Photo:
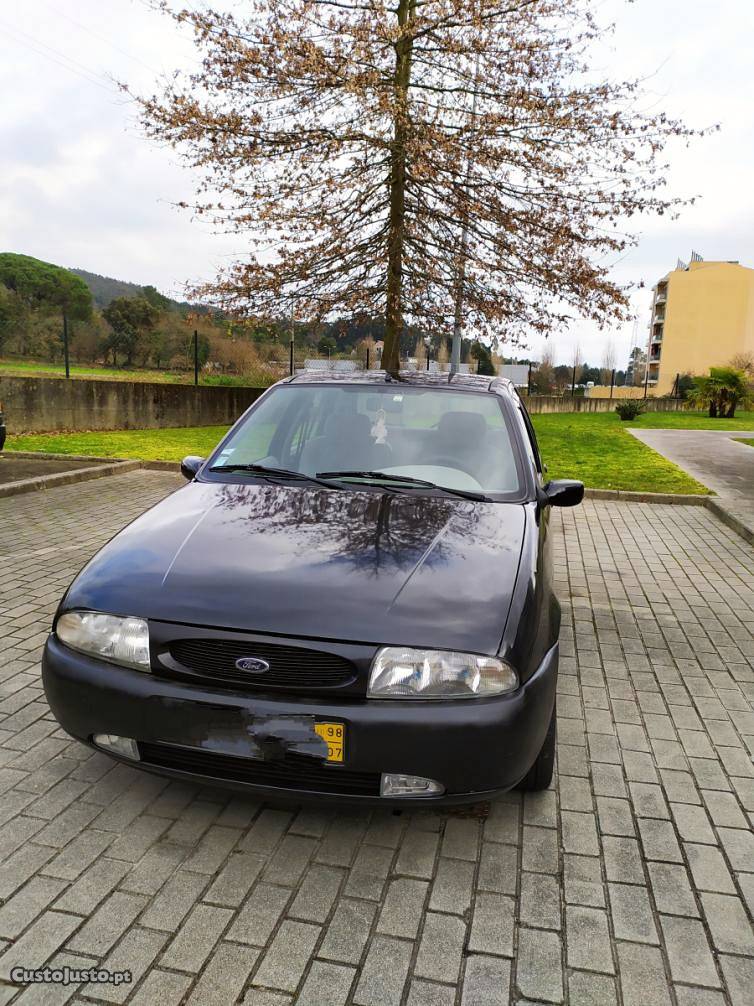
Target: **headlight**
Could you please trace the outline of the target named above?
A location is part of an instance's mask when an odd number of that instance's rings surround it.
[[[378,652],[372,665],[367,696],[383,698],[412,698],[435,699],[484,697],[508,692],[518,687],[518,678],[514,669],[498,658],[458,652],[397,647],[385,647]]]
[[[145,620],[134,617],[122,617],[90,611],[72,611],[64,614],[58,619],[55,631],[61,642],[74,649],[114,663],[146,671],[150,670],[148,625]]]

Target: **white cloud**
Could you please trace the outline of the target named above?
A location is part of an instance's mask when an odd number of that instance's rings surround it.
[[[109,78],[123,79],[142,90],[152,90],[159,76],[196,59],[189,36],[137,0],[27,0],[22,4],[0,8],[0,91],[4,96],[0,130],[0,250],[12,250],[181,293],[182,283],[211,277],[218,267],[246,251],[241,238],[211,234],[205,226],[170,205],[191,193],[191,180],[169,151],[152,146],[137,130],[132,107]],[[677,0],[603,0],[596,10],[600,18],[617,20],[616,32],[597,59],[611,75],[645,77],[648,100],[698,127],[720,122],[722,132],[690,144],[669,147],[671,193],[702,198],[673,221],[668,216],[640,222],[640,243],[612,267],[618,282],[651,285],[694,248],[708,258],[737,259],[754,266],[754,104],[750,99],[750,55],[746,43],[754,31],[754,6],[747,0],[716,0],[715,4],[691,4]],[[576,339],[591,362],[600,363],[606,337],[613,337],[621,365],[631,344],[632,324],[604,335],[588,322],[576,322],[569,333],[552,337],[556,360],[568,362]],[[645,339],[649,294],[647,288],[633,294],[641,340]]]

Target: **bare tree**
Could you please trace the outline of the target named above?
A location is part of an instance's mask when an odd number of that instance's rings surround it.
[[[616,357],[615,343],[612,337],[608,337],[605,343],[601,369],[601,383],[608,386],[611,382],[613,370],[615,369]]]
[[[663,194],[662,147],[669,136],[691,134],[682,124],[637,108],[637,83],[596,80],[589,69],[590,46],[603,34],[585,0],[249,0],[240,15],[205,8],[166,11],[193,28],[201,62],[195,73],[173,76],[157,95],[137,97],[147,135],[172,146],[200,177],[191,209],[220,228],[247,236],[251,252],[197,292],[226,309],[253,316],[325,317],[356,312],[385,317],[384,366],[397,368],[400,335],[407,322],[449,335],[462,282],[463,324],[481,335],[503,336],[514,344],[531,333],[548,333],[574,312],[602,323],[627,316],[626,295],[608,278],[606,262],[632,242],[618,227],[621,217],[664,212],[680,202]]]

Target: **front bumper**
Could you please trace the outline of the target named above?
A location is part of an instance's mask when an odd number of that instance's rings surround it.
[[[264,697],[182,683],[108,664],[68,649],[51,634],[45,648],[42,665],[45,693],[56,719],[69,734],[90,745],[94,734],[114,734],[139,741],[143,760],[132,764],[166,775],[253,792],[265,797],[346,799],[350,802],[388,804],[364,782],[386,773],[410,774],[439,781],[446,789],[441,796],[395,799],[395,805],[473,802],[514,787],[525,776],[542,747],[554,707],[558,660],[557,644],[550,649],[537,671],[513,694],[496,698],[441,702],[410,700],[336,700],[282,696]],[[259,764],[258,747],[250,737],[250,723],[293,716],[340,722],[346,726],[346,758],[343,767],[310,758]],[[297,784],[297,766],[304,766]]]

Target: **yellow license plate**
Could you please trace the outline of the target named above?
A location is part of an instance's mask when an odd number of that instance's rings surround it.
[[[328,750],[327,761],[342,763],[344,760],[345,742],[345,727],[342,723],[325,722],[315,723],[315,732],[327,742]]]

